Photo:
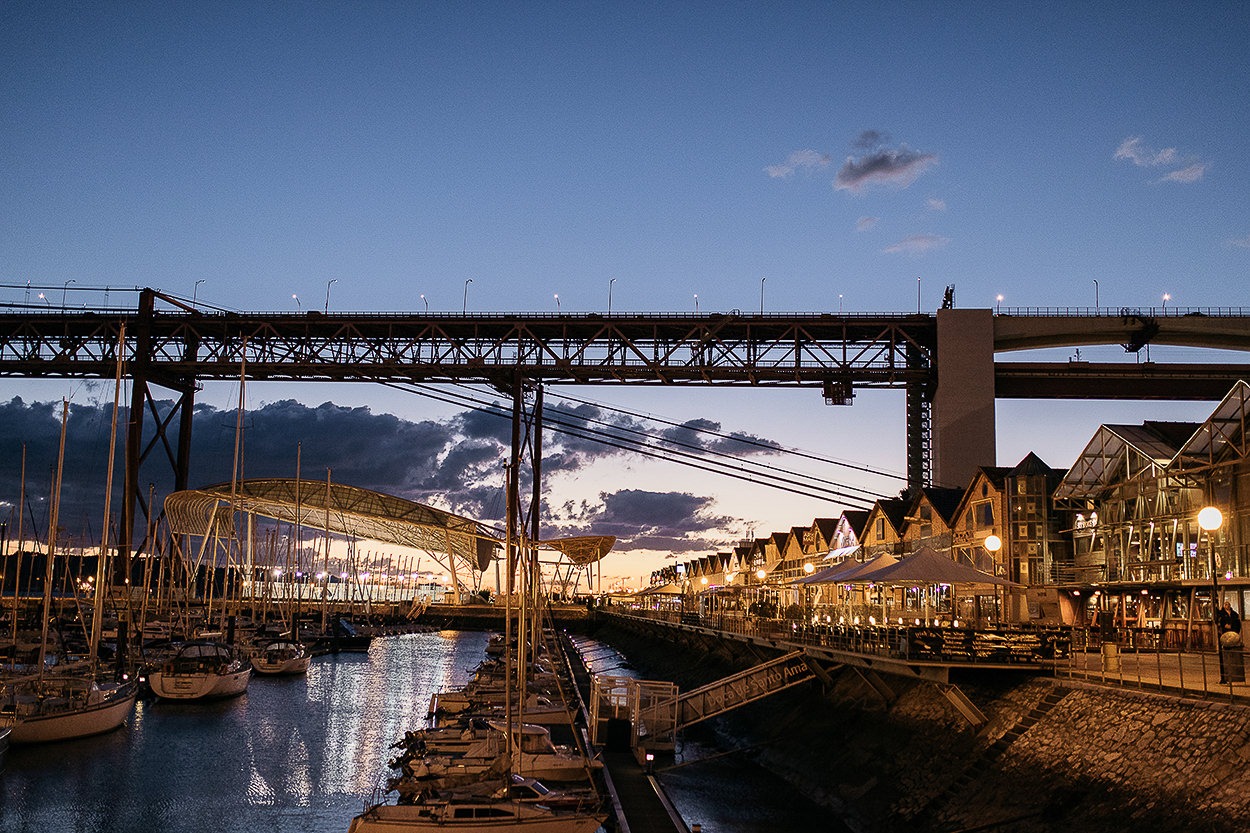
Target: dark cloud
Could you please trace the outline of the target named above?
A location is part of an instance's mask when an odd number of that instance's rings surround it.
[[[721,423],[703,418],[686,421],[679,426],[671,427],[661,432],[662,438],[707,451],[730,454],[741,453],[750,450],[761,454],[779,451],[781,446],[773,441],[750,434],[739,432],[724,432]]]
[[[872,130],[864,130],[852,143],[852,148],[861,151],[868,151],[889,143],[890,139],[889,135],[883,132]]]
[[[879,132],[870,130],[863,133],[853,142],[853,148],[863,155],[848,158],[838,173],[835,182],[835,189],[856,191],[873,184],[906,187],[928,168],[938,161],[934,154],[921,153],[902,145],[896,148],[884,147],[889,137]]]
[[[295,477],[323,481],[329,472],[331,480],[437,505],[499,527],[504,523],[504,467],[509,451],[511,421],[485,412],[465,411],[443,421],[413,421],[329,402],[314,407],[283,399],[243,412],[241,457],[243,477]],[[687,494],[625,490],[601,495],[599,502],[560,506],[550,521],[565,534],[617,534],[623,548],[655,548],[682,552],[718,546],[732,520],[713,513],[711,499]],[[60,427],[60,403],[27,403],[17,398],[0,405],[0,436],[11,440],[0,452],[0,521],[10,520],[10,534],[15,534],[22,444],[27,448],[27,498],[40,537],[45,536]],[[112,404],[72,404],[68,422],[61,525],[70,537],[86,542],[99,539]],[[659,444],[652,426],[629,416],[587,405],[559,402],[548,405],[543,454],[544,474],[572,474],[605,458],[625,458],[633,452],[585,437],[561,433],[555,423],[564,422],[621,442]],[[193,488],[231,480],[239,413],[199,403],[193,410],[190,484]],[[145,413],[144,437],[151,450],[140,471],[141,489],[152,487],[157,506],[173,488],[171,456],[177,444],[178,419],[169,420],[174,403],[156,402],[156,415]],[[765,455],[777,444],[747,434],[724,434],[718,422],[700,418],[662,431],[660,437],[699,449]],[[127,412],[119,412],[113,506],[114,517],[120,511]],[[169,453],[156,438],[156,419],[167,425]],[[734,436],[768,447],[756,449],[733,441]],[[528,497],[530,489],[527,466],[520,491]]]
[[[742,522],[728,516],[713,514],[713,499],[680,492],[662,492],[628,489],[610,493],[600,493],[600,504],[568,501],[552,514],[553,523],[562,535],[593,534],[615,535],[618,540],[616,551],[649,550],[680,552],[705,551],[719,547],[732,537],[732,528],[741,526]]]

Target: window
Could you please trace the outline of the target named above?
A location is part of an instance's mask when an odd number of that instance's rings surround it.
[[[973,505],[973,512],[977,526],[982,528],[994,526],[994,518],[993,505],[991,501],[983,501]]]

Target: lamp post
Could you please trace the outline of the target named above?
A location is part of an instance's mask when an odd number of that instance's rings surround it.
[[[1097,279],[1092,279],[1095,291],[1095,308],[1096,314],[1100,308],[1099,297],[1099,283]]]
[[[297,294],[293,293],[291,297],[296,302],[297,306],[297,311],[302,314],[302,305]]]
[[[839,303],[839,315],[843,315],[843,295],[839,293],[838,297]]]
[[[763,315],[764,311],[764,292],[766,277],[762,277],[760,284],[760,314]]]
[[[1001,304],[1004,298],[1003,294],[998,294],[996,297],[996,314],[1001,314]]]
[[[1002,541],[1000,537],[994,534],[990,534],[984,540],[983,545],[986,550],[990,554],[995,566],[995,573],[997,573],[997,555],[1002,546]],[[996,607],[1000,608],[996,612],[996,618],[1001,625],[1002,613],[1001,607],[1006,605],[999,605],[998,600],[998,594],[996,590],[995,595]],[[1004,589],[1004,597],[1006,592]]]
[[[611,278],[609,282],[608,303],[607,310],[607,314],[611,316],[612,308],[612,304],[613,286],[616,281],[616,278]]]
[[[1164,293],[1162,296],[1162,306],[1163,310],[1166,310],[1166,306],[1168,301],[1172,299],[1170,293]]]
[[[325,312],[328,316],[328,309],[330,294],[330,289],[333,283],[337,282],[337,279],[332,279],[327,282],[326,296],[325,301]]]
[[[66,297],[68,285],[77,281],[74,279],[70,279],[65,282],[63,287],[62,308],[63,313],[66,308]]]
[[[810,584],[803,584],[803,613],[804,617],[803,624],[803,630],[806,631],[809,627],[811,623],[811,588]],[[810,560],[803,564],[803,569],[806,576],[809,577],[815,572],[815,566]]]
[[[467,314],[467,298],[468,288],[471,283],[473,283],[473,278],[465,279],[462,310],[462,314]]]
[[[696,315],[700,313],[699,301],[699,297],[696,292],[693,296],[694,303]]]
[[[195,282],[193,289],[193,295],[192,306],[195,306],[198,295],[198,287],[207,280],[205,279],[200,279]]]
[[[1208,533],[1209,557],[1209,566],[1213,588],[1213,593],[1217,588],[1217,577],[1214,544],[1214,533],[1221,528],[1223,520],[1222,512],[1215,506],[1207,506],[1199,511],[1197,518],[1200,528]]]
[[[562,310],[558,293],[555,293],[553,297],[557,305],[557,311],[559,315],[562,311]]]
[[[429,304],[426,296],[423,292],[420,297],[424,304],[425,312],[427,315],[429,311]]]

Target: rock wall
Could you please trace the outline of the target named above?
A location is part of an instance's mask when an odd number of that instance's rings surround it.
[[[903,830],[925,833],[1005,829],[1027,833],[1069,829],[1095,833],[1141,829],[1153,833],[1228,832],[1250,830],[1250,709],[1225,703],[1188,700],[1108,686],[1094,686],[1017,674],[971,673],[955,681],[989,719],[988,725],[974,732],[934,686],[885,678],[898,695],[888,706],[854,670],[841,669],[828,690],[813,682],[722,716],[714,728],[734,746],[748,746],[755,757],[862,833]],[[594,634],[626,654],[645,677],[672,680],[686,691],[759,660],[748,652],[704,649],[690,643],[659,641],[611,625]]]

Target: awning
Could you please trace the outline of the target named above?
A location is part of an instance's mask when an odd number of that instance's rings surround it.
[[[852,579],[856,582],[866,582],[888,584],[989,584],[999,586],[1020,586],[1015,583],[962,564],[927,547],[922,547],[910,555],[889,565],[885,565],[861,572]]]

